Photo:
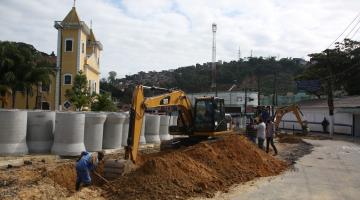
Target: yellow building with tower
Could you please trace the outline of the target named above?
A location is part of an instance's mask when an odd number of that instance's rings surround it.
[[[50,85],[46,86],[42,86],[38,91],[35,87],[33,91],[37,91],[37,94],[25,95],[25,91],[16,91],[15,108],[22,109],[40,107],[45,110],[73,110],[74,108],[71,103],[66,99],[65,94],[66,90],[72,88],[75,76],[80,70],[87,76],[89,89],[91,93],[99,93],[100,65],[100,53],[103,48],[101,43],[96,38],[91,27],[89,28],[84,21],[81,21],[76,11],[75,4],[70,11],[62,21],[55,21],[54,26],[57,30],[57,57],[53,53],[49,58],[52,63],[56,63],[56,73],[55,77],[52,77]],[[13,108],[11,95],[5,95],[7,104],[4,108]]]
[[[87,26],[85,22],[81,21],[74,6],[72,8],[65,18],[61,21],[55,21],[55,27],[58,31],[57,56],[56,66],[57,66],[54,103],[56,110],[70,109],[72,107],[71,103],[65,97],[66,90],[72,87],[74,78],[79,71],[81,71],[87,76],[90,92],[99,93],[100,65],[100,53],[103,49],[102,44],[98,41],[96,39],[92,29]]]

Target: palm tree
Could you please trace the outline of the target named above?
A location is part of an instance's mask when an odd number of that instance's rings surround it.
[[[0,42],[0,85],[3,88],[7,88],[11,90],[12,98],[12,108],[15,108],[16,95],[16,91],[24,91],[26,94],[26,108],[29,108],[29,94],[31,96],[33,87],[36,86],[38,94],[39,87],[39,83],[49,84],[52,75],[54,75],[53,67],[51,65],[47,57],[42,53],[38,51],[32,46],[24,43],[8,42]]]
[[[17,89],[19,85],[17,73],[19,71],[16,66],[25,60],[14,43],[10,42],[0,42],[0,84],[4,87],[6,87],[11,90],[12,98],[12,107],[15,108],[16,89]]]
[[[36,109],[40,109],[41,108],[42,90],[40,93],[40,88],[44,85],[49,85],[51,82],[51,77],[55,75],[54,67],[52,66],[51,65],[47,59],[43,57],[44,58],[39,59],[39,61],[34,69],[33,69],[31,74],[32,86],[35,86],[36,90],[36,98],[35,107]]]
[[[26,96],[26,109],[29,109],[29,96],[33,96],[33,89],[35,88],[36,92],[36,96],[35,109],[40,109],[41,107],[42,92],[40,92],[40,88],[43,84],[46,85],[50,84],[51,80],[51,76],[54,76],[55,72],[54,71],[54,67],[50,65],[49,59],[40,52],[35,52],[34,56],[33,57],[33,62],[29,63],[24,74],[25,74],[24,79],[24,88]]]

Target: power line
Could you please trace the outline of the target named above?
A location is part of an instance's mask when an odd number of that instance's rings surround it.
[[[346,31],[354,22],[360,15],[360,11],[356,16],[351,22],[339,36],[326,48],[328,49],[343,35]]]
[[[360,22],[360,17],[358,21],[356,24],[351,30],[345,37],[345,38],[349,38],[348,37],[358,25]]]
[[[356,34],[360,29],[360,26],[359,26],[352,36],[351,39],[353,39]]]

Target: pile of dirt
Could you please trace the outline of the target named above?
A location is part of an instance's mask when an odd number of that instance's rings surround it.
[[[267,154],[258,148],[244,137],[237,135],[232,135],[213,141],[206,141],[193,146],[171,151],[141,156],[141,164],[137,170],[111,182],[116,188],[116,192],[108,190],[106,196],[111,199],[186,199],[190,197],[203,196],[212,197],[216,191],[227,191],[230,186],[234,184],[248,181],[257,177],[270,176],[279,174],[289,166],[286,163]]]
[[[75,190],[75,185],[76,175],[75,164],[73,163],[68,163],[57,166],[54,170],[49,171],[48,176],[50,178],[55,182],[63,187],[67,188],[70,191],[74,192]]]
[[[0,199],[55,199],[53,198],[58,197],[65,198],[68,194],[67,190],[60,186],[56,184],[49,178],[48,179],[49,174],[47,168],[39,163],[37,163],[30,166],[24,166],[15,168],[0,170]]]
[[[279,140],[277,140],[281,143],[288,143],[292,144],[299,143],[303,142],[302,138],[298,136],[294,135],[288,135],[282,134],[284,135],[278,135]]]

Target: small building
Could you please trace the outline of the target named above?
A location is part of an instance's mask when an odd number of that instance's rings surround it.
[[[293,94],[289,92],[285,95],[277,95],[277,99],[276,101],[279,106],[283,105],[287,105],[296,103],[301,101],[313,99],[316,99],[316,96],[307,94],[305,92],[301,92],[294,94]],[[267,95],[269,96],[261,95],[260,98],[260,105],[273,105],[273,95]]]
[[[346,96],[348,97],[334,98],[334,105],[335,109],[334,112],[334,132],[336,133],[350,135],[360,137],[360,96]],[[321,124],[325,117],[330,122],[329,115],[329,111],[327,101],[327,99],[314,99],[302,101],[298,103],[303,114],[305,119],[308,123],[308,126],[312,132],[322,132],[323,130]],[[280,124],[280,128],[287,129],[301,130],[300,126],[297,122],[295,116],[291,113],[287,113],[289,114],[284,115]]]

